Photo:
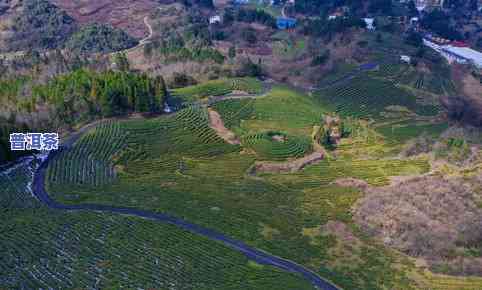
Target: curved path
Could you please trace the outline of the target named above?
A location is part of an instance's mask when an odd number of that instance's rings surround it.
[[[50,208],[58,210],[71,211],[91,211],[122,214],[140,217],[171,224],[195,234],[201,235],[210,239],[220,242],[229,247],[245,255],[247,258],[260,264],[270,265],[282,270],[302,275],[307,280],[319,289],[332,290],[337,290],[338,288],[328,281],[322,278],[312,271],[300,265],[293,262],[267,253],[249,246],[242,242],[231,238],[215,231],[166,214],[159,213],[131,208],[92,204],[66,205],[53,200],[49,195],[45,187],[46,172],[50,161],[61,151],[70,149],[76,141],[86,132],[95,126],[96,122],[82,128],[68,139],[59,149],[59,151],[52,151],[41,163],[35,173],[32,186],[33,192],[36,198]]]

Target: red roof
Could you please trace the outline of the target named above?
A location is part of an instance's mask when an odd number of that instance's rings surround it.
[[[451,42],[451,45],[455,47],[468,47],[470,46],[466,43],[461,41],[455,41]]]

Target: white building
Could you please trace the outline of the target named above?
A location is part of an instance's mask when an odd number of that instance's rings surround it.
[[[215,16],[211,16],[209,19],[209,23],[212,24],[217,24],[221,22],[221,17],[218,15],[214,15]]]
[[[440,45],[426,39],[423,40],[425,45],[433,49],[441,54],[445,58],[446,58],[449,63],[472,64],[476,66],[477,68],[482,69],[482,53],[478,51],[472,49],[468,47],[459,46],[455,46],[450,44],[444,45]]]
[[[363,20],[364,20],[366,24],[366,28],[369,30],[375,30],[374,22],[374,18],[363,18]]]
[[[468,47],[457,47],[448,45],[442,48],[442,55],[447,59],[449,63],[458,62],[456,63],[466,64],[470,63],[474,64],[477,68],[482,69],[482,53],[478,51],[472,49]]]
[[[401,55],[400,58],[401,61],[409,64],[411,63],[411,57],[406,55]]]
[[[420,12],[427,9],[432,10],[430,9],[438,8],[442,8],[444,5],[445,0],[416,0],[415,3],[417,10]]]

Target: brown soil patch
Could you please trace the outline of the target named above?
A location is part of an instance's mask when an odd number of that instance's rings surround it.
[[[209,118],[209,124],[211,128],[215,130],[218,135],[224,140],[230,144],[236,145],[240,145],[240,141],[233,132],[226,128],[222,119],[218,112],[210,108],[208,108]]]
[[[468,178],[448,177],[440,175],[431,175],[394,180],[391,185],[383,187],[372,187],[363,182],[347,179],[336,181],[338,185],[352,186],[362,189],[367,193],[365,197],[358,201],[353,210],[354,220],[366,233],[375,237],[387,245],[397,249],[413,257],[424,259],[432,270],[441,269],[447,274],[464,275],[477,275],[482,276],[482,253],[482,209],[477,200],[482,196],[479,188],[482,172],[478,175]]]

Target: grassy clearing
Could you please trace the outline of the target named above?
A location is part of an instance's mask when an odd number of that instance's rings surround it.
[[[220,96],[229,94],[235,91],[242,91],[251,94],[259,94],[262,90],[262,84],[259,80],[252,78],[236,78],[234,79],[222,79],[209,81],[201,84],[177,89],[173,90],[172,95],[174,103],[189,102],[194,102],[210,96]]]
[[[254,100],[251,118],[246,120],[241,120],[240,129],[247,134],[255,134],[264,131],[283,131],[293,135],[302,136],[309,136],[312,130],[312,126],[319,123],[325,110],[317,104],[315,100],[300,92],[295,91],[283,86],[275,86],[271,92],[265,97]]]

